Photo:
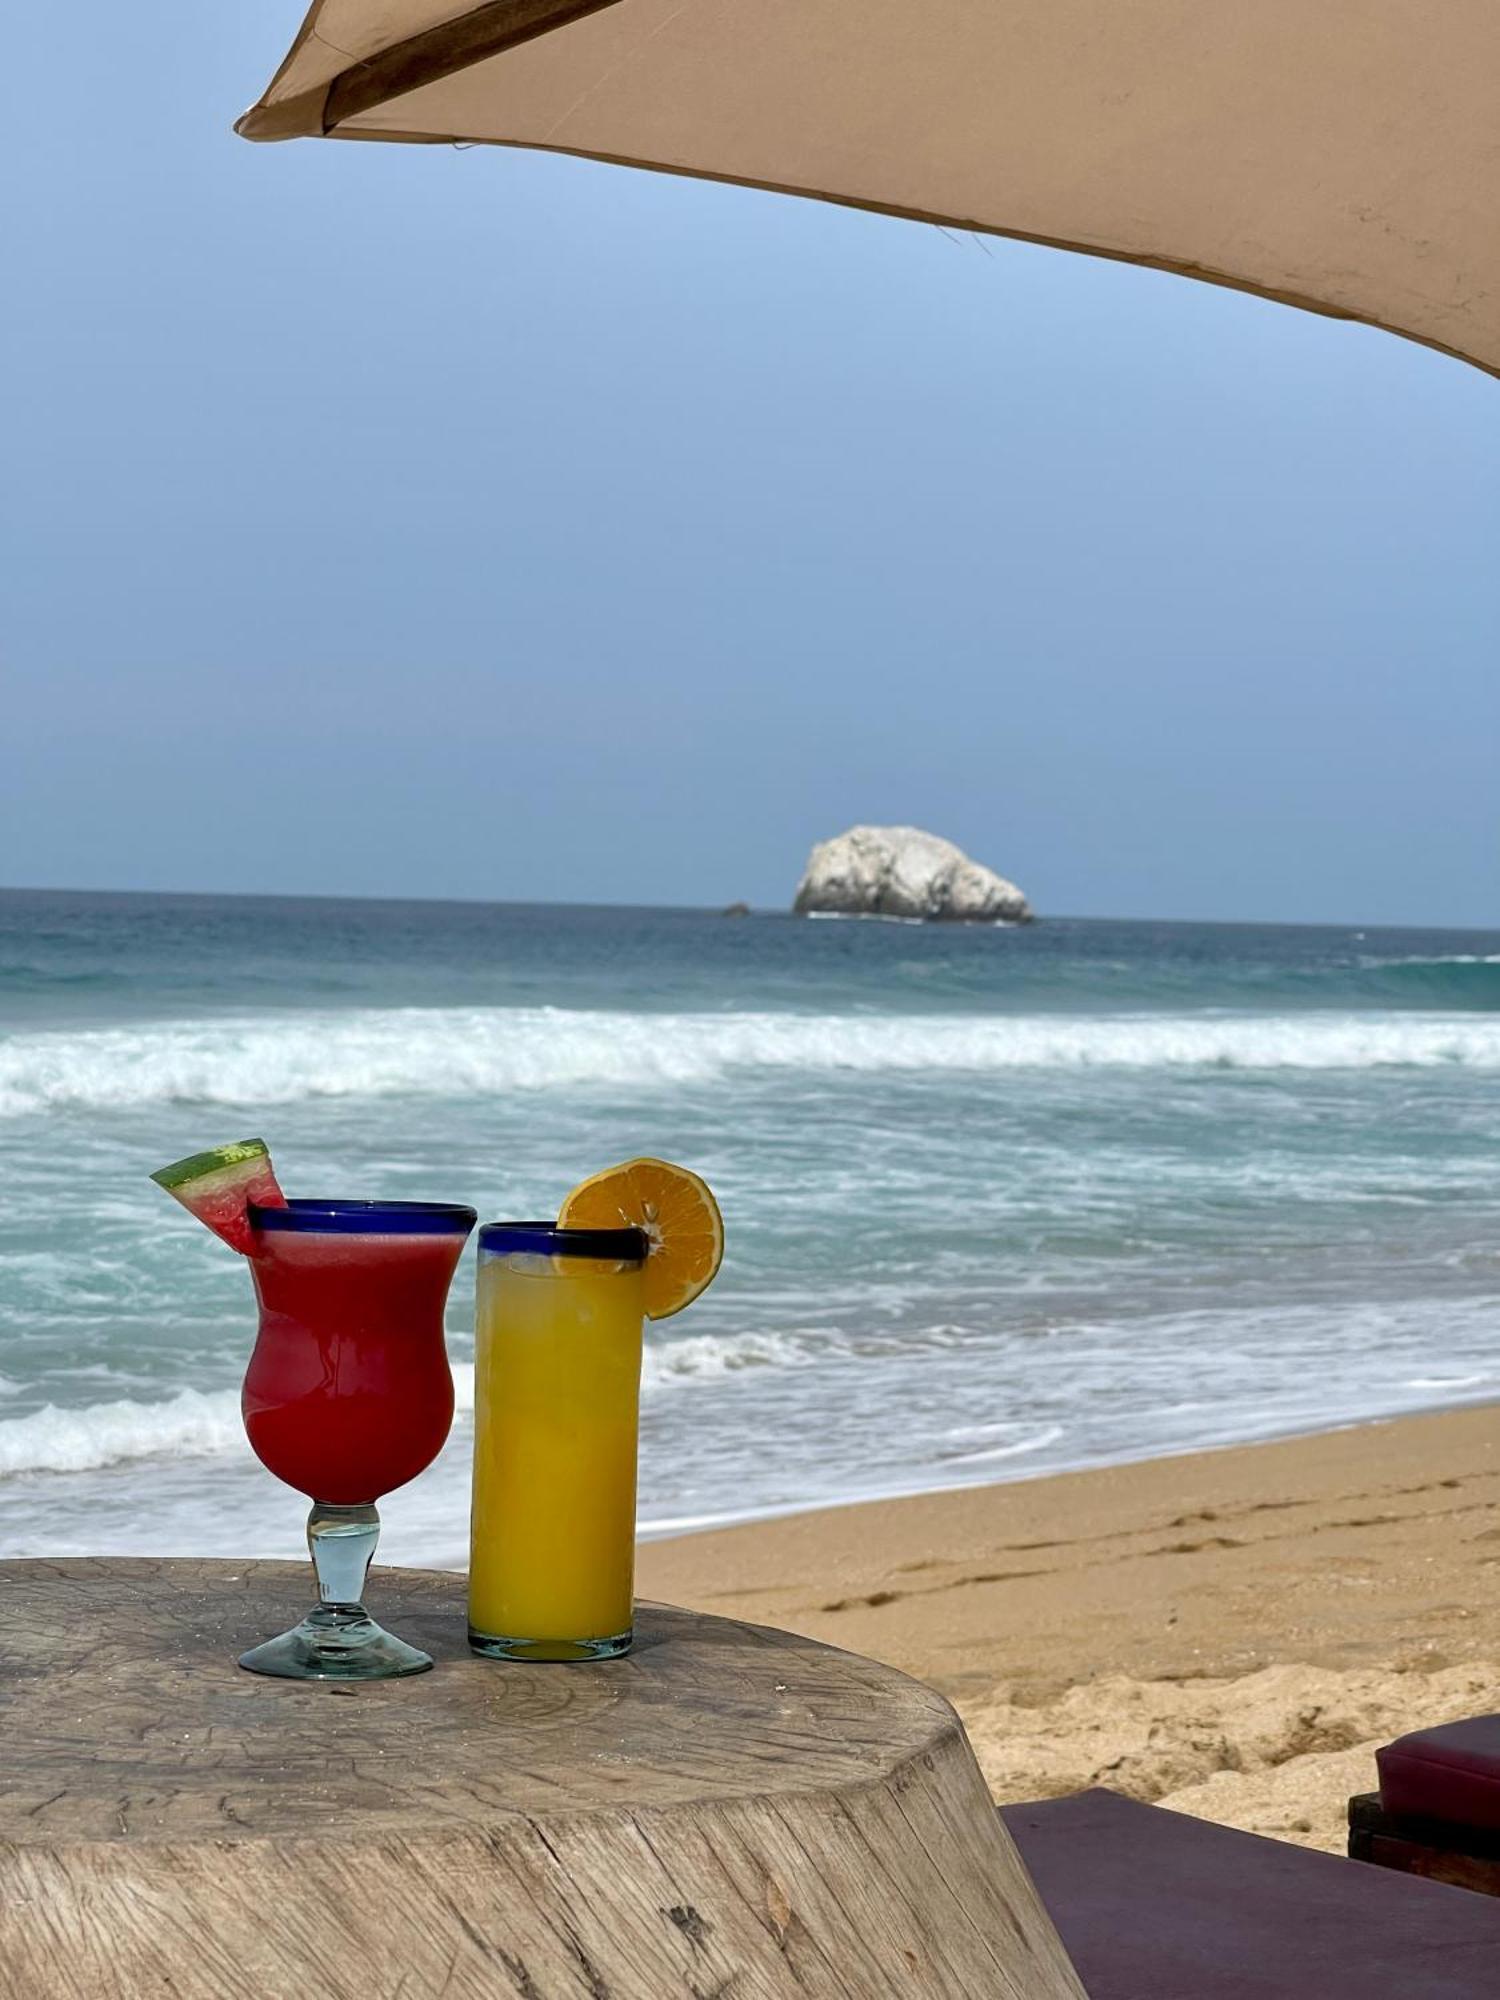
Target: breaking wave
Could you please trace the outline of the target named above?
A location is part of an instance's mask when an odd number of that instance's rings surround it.
[[[521,1008],[372,1010],[173,1022],[119,1028],[17,1034],[0,1043],[0,1117],[71,1107],[94,1109],[173,1103],[264,1105],[319,1098],[477,1095],[601,1084],[628,1086],[709,1083],[734,1071],[978,1072],[1032,1069],[1185,1068],[1328,1070],[1451,1066],[1500,1071],[1500,1020],[1468,1015],[1352,1014],[1064,1016],[946,1015],[868,1016],[757,1012],[660,1014]]]
[[[248,1450],[242,1424],[238,1388],[209,1393],[187,1388],[157,1403],[123,1399],[66,1409],[49,1405],[29,1415],[0,1423],[0,1479],[33,1472],[85,1472],[137,1460],[198,1458]],[[642,1386],[646,1396],[695,1380],[715,1380],[748,1368],[806,1365],[813,1357],[792,1336],[748,1331],[737,1335],[702,1335],[648,1343],[644,1356]],[[474,1364],[454,1361],[455,1404],[459,1415],[471,1414],[474,1406]]]
[[[27,1472],[80,1472],[147,1457],[208,1457],[244,1445],[238,1390],[204,1393],[186,1388],[164,1402],[144,1403],[127,1399],[66,1410],[49,1405],[27,1416],[0,1423],[0,1478]]]

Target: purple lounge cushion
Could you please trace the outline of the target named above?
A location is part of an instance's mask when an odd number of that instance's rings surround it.
[[[1381,1801],[1387,1814],[1443,1821],[1458,1826],[1500,1831],[1500,1713],[1460,1721],[1409,1734],[1377,1751]]]
[[[1002,1814],[1092,2000],[1500,2000],[1500,1899],[1219,1826],[1093,1789],[1071,1797],[1002,1808]]]

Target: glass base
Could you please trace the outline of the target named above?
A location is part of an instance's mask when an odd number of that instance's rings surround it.
[[[326,1681],[367,1681],[408,1676],[426,1671],[434,1665],[432,1657],[384,1630],[360,1610],[317,1608],[295,1628],[244,1653],[237,1664],[251,1672],[280,1678]]]
[[[629,1652],[633,1639],[633,1628],[608,1637],[577,1639],[529,1639],[485,1634],[470,1627],[468,1633],[469,1649],[483,1657],[513,1661],[551,1663],[573,1663],[618,1658]]]

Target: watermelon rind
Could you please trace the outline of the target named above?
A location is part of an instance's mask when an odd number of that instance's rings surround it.
[[[151,1174],[152,1181],[173,1193],[207,1176],[252,1160],[269,1158],[269,1150],[263,1140],[255,1138],[229,1144],[198,1153],[159,1169]]]
[[[285,1197],[279,1187],[266,1144],[258,1139],[237,1142],[188,1157],[157,1171],[150,1177],[216,1235],[241,1255],[255,1255],[256,1235],[249,1213],[251,1205],[285,1206]]]

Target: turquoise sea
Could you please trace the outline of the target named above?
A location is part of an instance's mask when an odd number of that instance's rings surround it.
[[[288,1193],[459,1198],[491,1217],[548,1212],[584,1173],[641,1150],[694,1164],[720,1192],[729,1236],[724,1275],[699,1306],[649,1333],[641,1519],[650,1532],[863,1495],[973,1482],[1304,1429],[1500,1395],[1500,934],[1062,920],[1014,930],[641,909],[4,892],[0,901],[0,1552],[297,1553],[304,1505],[256,1465],[240,1433],[236,1395],[253,1328],[246,1268],[146,1180],[162,1161],[255,1131],[269,1139]],[[387,1558],[459,1564],[465,1556],[467,1413],[438,1466],[385,1504]],[[448,1312],[461,1409],[471,1400],[471,1259],[465,1258]]]

